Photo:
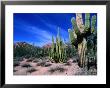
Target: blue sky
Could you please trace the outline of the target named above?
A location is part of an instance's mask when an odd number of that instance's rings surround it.
[[[69,41],[69,37],[68,30],[70,28],[72,28],[71,19],[71,18],[76,16],[75,15],[74,13],[14,13],[14,42],[25,42],[33,44],[33,43],[37,46],[42,46],[46,44],[51,43],[52,39],[52,36],[54,36],[54,39],[57,35],[58,27],[60,28],[60,34],[63,41],[64,39],[67,43]],[[93,15],[97,15],[94,13],[92,13],[91,16]],[[83,13],[83,17],[84,19],[84,15]]]

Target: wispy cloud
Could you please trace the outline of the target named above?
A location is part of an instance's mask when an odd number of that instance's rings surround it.
[[[39,29],[41,28],[33,27],[29,27],[30,29],[29,33],[30,31],[36,39],[36,43],[40,43],[39,44],[39,46],[42,42],[42,44],[45,43],[43,44],[47,43],[51,43],[52,37],[53,35],[55,38],[55,35],[45,30]],[[39,42],[37,42],[37,41],[38,41]]]
[[[31,25],[24,23],[22,24],[22,21],[21,24],[20,23],[18,25],[21,25],[16,27],[19,27],[27,32],[30,33],[34,39],[35,38],[36,41],[34,42],[35,45],[37,45],[37,46],[42,46],[48,43],[51,43],[52,42],[52,35],[55,39],[56,35],[50,31],[49,30],[47,31],[47,29],[46,30],[45,29],[41,29],[41,28],[35,26],[31,26]],[[51,29],[51,30],[56,30],[57,31],[57,29],[56,29],[57,27],[55,25],[49,24],[46,23],[47,26],[48,26],[49,29]],[[67,36],[67,32],[65,30],[62,29],[60,31],[62,32],[59,34]],[[33,42],[32,43],[30,42],[32,40],[26,41],[27,42],[32,44]],[[65,40],[67,40],[65,36]],[[22,25],[22,26],[21,26]]]
[[[60,27],[59,26],[48,22],[48,19],[44,19],[39,16],[40,20],[41,22],[42,20],[42,25],[43,23],[46,27],[47,25],[47,28],[51,31],[55,30],[53,31],[56,32],[56,35],[59,27],[60,29],[60,33],[62,38],[65,38],[63,39],[67,41],[68,39],[68,35],[69,37],[68,33],[68,29],[64,29]]]
[[[38,26],[40,24],[35,25],[31,24],[33,23],[28,23],[28,22],[22,19],[16,19],[14,23],[15,29],[13,29],[17,31],[15,32],[20,32],[18,31],[23,30],[24,34],[26,34],[26,35],[31,37],[29,39],[26,39],[26,37],[23,39],[27,42],[33,44],[33,43],[38,46],[42,46],[48,43],[51,43],[52,41],[52,36],[55,38],[57,35],[58,28],[59,26],[57,24],[51,23],[52,22],[47,20],[49,19],[43,19],[45,18],[38,17],[41,23],[39,23],[42,25]],[[68,32],[67,30],[69,29],[65,29],[60,27],[60,33],[62,38],[62,40],[66,40],[67,42],[68,38]],[[23,35],[16,36],[15,34],[15,37],[18,37],[22,36]],[[19,39],[14,41],[20,41],[22,40],[18,40],[20,39],[18,38]],[[36,19],[38,18],[34,19],[34,20],[38,20]],[[16,30],[17,29],[19,30]],[[33,40],[35,41],[32,41]]]
[[[35,26],[32,26],[28,24],[23,22],[23,24],[22,21],[20,21],[21,23],[18,23],[16,24],[18,29],[26,31],[23,33],[27,32],[32,35],[32,38],[35,38],[34,41],[35,39],[34,44],[38,46],[42,46],[47,43],[51,43],[52,39],[52,36],[56,37],[55,36],[55,34],[53,34],[50,32],[43,29],[39,28]],[[27,41],[25,42],[31,43],[31,40]],[[32,41],[32,43],[33,43],[33,42]]]

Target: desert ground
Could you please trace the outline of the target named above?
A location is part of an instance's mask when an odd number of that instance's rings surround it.
[[[14,65],[13,72],[14,75],[95,75],[97,74],[97,70],[93,67],[95,66],[90,67],[90,68],[88,71],[87,68],[80,68],[78,65],[77,59],[76,61],[74,58],[69,58],[67,62],[65,63],[55,63],[54,61],[47,59],[41,60],[43,59],[38,59],[38,58],[33,60],[31,59],[22,58],[24,59],[20,61],[14,61]]]

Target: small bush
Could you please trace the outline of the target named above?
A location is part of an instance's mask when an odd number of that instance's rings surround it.
[[[97,69],[94,68],[96,67],[90,67],[89,71],[86,66],[85,68],[83,68],[74,75],[97,75]]]
[[[22,67],[27,67],[25,68],[31,67],[33,67],[29,64],[23,64]]]
[[[72,63],[69,62],[65,63],[65,65],[71,66],[71,64]]]
[[[13,72],[15,72],[19,70],[15,70],[14,68]]]
[[[20,65],[20,62],[18,61],[14,61],[14,65],[15,67]]]
[[[46,62],[45,67],[48,67],[52,65],[53,64],[47,63]]]
[[[51,66],[51,64],[45,61],[44,61],[37,63],[37,66],[41,66],[46,67]]]
[[[50,68],[49,72],[53,73],[53,72],[57,71],[60,72],[64,72],[66,69],[62,67],[56,66],[58,67],[52,68],[54,67]]]
[[[23,58],[21,57],[14,57],[14,61],[23,61]]]
[[[37,63],[37,66],[45,66],[46,62],[44,61]]]
[[[31,73],[35,71],[38,71],[34,68],[28,68],[27,72]]]
[[[33,60],[33,62],[37,63],[38,62],[40,61],[38,60]]]
[[[34,59],[29,59],[25,62],[32,62],[33,60]]]

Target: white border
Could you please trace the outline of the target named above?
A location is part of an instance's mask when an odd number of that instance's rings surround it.
[[[5,54],[6,58],[5,59],[6,71],[5,75],[6,77],[5,82],[6,80],[6,84],[105,84],[106,82],[106,6],[104,5],[6,5],[5,12],[5,18],[6,16],[5,23],[5,33],[6,31],[5,40],[6,43],[5,48]],[[13,13],[97,13],[98,23],[98,28],[97,26],[98,32],[98,45],[97,43],[98,49],[98,68],[98,72],[97,76],[13,76]]]

